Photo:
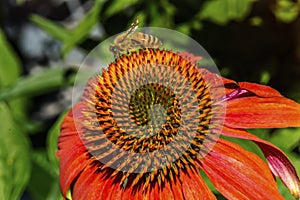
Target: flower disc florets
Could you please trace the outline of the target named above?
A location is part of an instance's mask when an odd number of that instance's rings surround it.
[[[136,184],[141,177],[147,178],[148,182],[154,178],[163,180],[172,173],[177,174],[179,169],[193,168],[196,157],[207,154],[207,149],[203,144],[204,139],[214,141],[211,126],[213,103],[210,95],[209,86],[202,76],[205,71],[200,72],[197,65],[179,54],[166,50],[146,49],[120,57],[98,76],[89,83],[88,90],[84,96],[84,100],[89,108],[83,112],[86,119],[83,123],[81,138],[89,151],[101,164],[102,169],[109,167],[115,169],[114,175],[123,171],[123,181],[129,177],[132,173],[136,173],[137,180],[132,181]]]

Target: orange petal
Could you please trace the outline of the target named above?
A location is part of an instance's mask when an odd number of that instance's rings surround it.
[[[192,200],[192,199],[211,200],[215,200],[216,198],[214,195],[207,186],[198,172],[191,171],[188,173],[182,172],[180,173],[180,177],[182,180],[182,190],[184,194],[184,199],[188,199]]]
[[[101,174],[100,174],[96,172],[97,168],[97,166],[89,165],[78,175],[78,177],[74,182],[74,184],[72,188],[72,198],[73,200],[82,199],[88,199],[93,200],[100,199],[102,194],[106,192],[104,189],[105,187],[105,182],[103,182],[101,178]]]
[[[272,144],[253,135],[244,130],[232,129],[227,127],[223,127],[222,134],[226,136],[239,138],[251,140],[255,142],[261,149],[266,157],[267,160],[271,170],[272,170],[273,174],[279,177],[287,187],[295,198],[299,198],[300,196],[300,181],[296,171],[293,165],[289,160],[285,154],[277,147]]]
[[[225,125],[234,128],[274,128],[295,127],[300,126],[300,105],[294,101],[283,97],[272,97],[268,98],[254,97],[245,97],[227,101]]]
[[[143,186],[139,185],[135,187],[122,188],[120,181],[120,177],[111,177],[113,170],[110,169],[100,170],[96,160],[88,153],[81,140],[78,134],[78,129],[80,132],[80,123],[75,125],[75,121],[83,118],[81,110],[85,108],[85,103],[78,103],[69,112],[62,123],[61,132],[58,143],[59,149],[57,155],[60,159],[60,183],[63,195],[65,196],[70,186],[72,190],[72,197],[74,200],[81,199],[97,200],[101,199],[110,200],[130,200],[150,199],[157,200],[161,199],[170,200],[196,199],[200,196],[208,200],[216,199],[199,175],[191,170],[188,174],[180,171],[180,181],[176,176],[174,183],[167,179],[161,188],[159,187],[157,183],[153,183],[150,189],[147,192],[142,190]]]
[[[204,171],[218,190],[228,199],[244,200],[254,199],[277,200],[283,198],[277,189],[276,183],[266,163],[256,155],[243,149],[239,146],[233,143],[220,139],[219,140],[211,152],[204,157],[200,166]]]
[[[70,110],[64,119],[61,128],[61,133],[58,140],[58,145],[59,151],[58,149],[57,155],[60,160],[60,185],[63,195],[66,195],[71,183],[76,177],[86,166],[89,158],[85,148],[82,143],[82,142],[78,136],[77,130],[74,123],[73,114],[72,110]],[[73,109],[77,109],[81,106],[78,103]]]
[[[241,89],[245,89],[251,92],[260,97],[281,97],[282,95],[276,90],[268,86],[254,83],[244,82],[239,82],[239,86]]]
[[[75,200],[87,199],[90,200],[125,200],[129,199],[136,200],[142,199],[142,193],[134,190],[128,189],[123,189],[119,181],[120,177],[117,176],[113,177],[109,176],[113,173],[113,169],[107,169],[100,171],[97,165],[89,165],[80,173],[78,177],[74,183],[72,191],[72,199]]]
[[[74,200],[80,199],[99,200],[138,200],[142,199],[147,200],[157,200],[161,199],[166,200],[170,200],[199,199],[199,197],[204,200],[215,200],[215,197],[206,185],[198,173],[194,172],[185,173],[181,171],[179,176],[181,180],[179,180],[177,176],[176,181],[172,182],[169,180],[165,181],[161,188],[160,188],[156,182],[152,184],[149,190],[145,191],[142,191],[143,185],[141,185],[124,189],[120,185],[118,177],[113,177],[109,176],[110,169],[101,171],[95,166],[89,165],[79,176],[74,184],[72,196]]]
[[[186,171],[184,171],[180,170],[179,173],[178,177],[177,177],[172,181],[169,180],[165,182],[162,188],[158,188],[157,185],[159,184],[155,184],[155,188],[149,190],[151,191],[142,198],[149,200],[155,199],[160,200],[158,199],[169,200],[183,200],[188,199],[192,200],[196,199],[209,200],[215,200],[216,198],[214,195],[207,186],[203,180],[198,172],[190,170]]]

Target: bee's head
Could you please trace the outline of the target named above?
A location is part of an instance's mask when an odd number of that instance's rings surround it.
[[[118,53],[120,50],[120,48],[115,45],[110,45],[109,49],[111,53],[112,52],[114,55],[118,54]]]

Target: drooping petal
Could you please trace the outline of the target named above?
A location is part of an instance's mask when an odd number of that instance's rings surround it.
[[[283,97],[274,97],[266,98],[258,97],[252,96],[254,97],[247,97],[234,99],[227,102],[225,125],[234,128],[276,128],[295,127],[300,126],[300,105],[294,101]]]
[[[300,181],[296,171],[293,165],[289,160],[285,154],[277,147],[272,144],[253,135],[244,130],[236,129],[232,129],[227,127],[223,127],[222,134],[225,136],[240,138],[254,141],[261,149],[263,152],[274,175],[279,177],[288,188],[293,196],[295,196],[295,198],[299,198],[300,196]]]
[[[207,175],[218,190],[227,198],[233,200],[255,199],[274,200],[283,199],[283,198],[277,189],[276,183],[266,163],[256,155],[243,149],[239,146],[233,143],[220,139],[219,140],[212,150],[201,162],[200,166]]]

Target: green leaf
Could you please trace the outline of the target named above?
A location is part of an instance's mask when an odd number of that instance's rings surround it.
[[[260,83],[263,84],[267,85],[269,82],[271,78],[271,73],[267,71],[263,71],[260,75],[261,76],[260,79]]]
[[[249,131],[250,133],[255,135],[260,138],[265,140],[269,140],[270,137],[270,133],[272,132],[272,129],[248,129],[248,133]]]
[[[16,97],[26,96],[30,96],[38,94],[42,94],[58,88],[64,85],[66,81],[64,79],[65,70],[61,67],[57,67],[55,68],[45,69],[45,70],[36,74],[29,76],[21,78],[18,80],[12,85],[8,87],[4,88],[0,90],[0,101],[7,100],[9,100]]]
[[[284,129],[277,129],[273,134],[269,141],[277,146],[281,149],[286,152],[291,150],[296,144],[300,142],[300,128],[286,128]]]
[[[60,132],[60,126],[66,114],[66,112],[64,112],[57,120],[53,126],[51,128],[48,133],[47,138],[47,153],[49,160],[50,164],[48,164],[52,166],[52,169],[50,170],[54,170],[56,173],[56,175],[57,179],[58,179],[59,165],[59,161],[57,157],[56,158],[56,153],[58,149],[57,145]],[[48,191],[48,198],[49,200],[56,199],[59,197],[61,197],[60,188],[59,190],[58,180],[57,181],[53,182],[50,188],[52,189]]]
[[[192,28],[190,24],[191,23],[183,23],[178,25],[177,24],[176,30],[184,34],[189,35],[190,35],[191,31],[191,27]]]
[[[54,164],[57,168],[58,170],[59,161],[57,157],[56,158],[56,153],[58,149],[57,145],[58,143],[58,139],[60,132],[60,126],[66,114],[66,112],[64,112],[58,119],[55,123],[51,128],[48,133],[47,138],[47,151],[50,162]]]
[[[13,51],[11,47],[7,41],[1,29],[0,30],[0,53],[1,57],[0,62],[0,72],[1,70],[0,77],[0,88],[4,86],[6,86],[12,83],[20,74],[20,62],[18,58]]]
[[[21,5],[22,5],[27,1],[25,0],[16,0],[16,4],[20,6]]]
[[[64,41],[69,37],[70,33],[67,29],[62,26],[57,24],[52,21],[38,15],[33,14],[33,15],[30,16],[31,21],[33,22],[50,35],[55,38],[63,42]]]
[[[201,19],[207,19],[215,23],[220,25],[224,25],[230,21],[231,20],[235,20],[239,21],[244,19],[249,13],[251,8],[252,3],[257,0],[210,0],[212,1],[207,1],[204,5],[198,16]]]
[[[249,23],[253,26],[261,26],[265,23],[264,22],[262,18],[258,16],[255,16],[249,19]]]
[[[54,165],[50,163],[45,150],[37,150],[33,152],[32,159],[33,166],[32,167],[32,175],[28,185],[27,189],[32,197],[37,200],[58,199],[58,200],[62,199],[62,196],[60,192],[58,182],[59,184],[58,178],[58,174],[56,170]]]
[[[7,42],[5,37],[3,33],[0,28],[0,53],[1,57],[0,62],[0,92],[2,88],[10,86],[20,75],[20,63],[19,58],[18,58],[8,42]],[[26,99],[22,98],[17,98],[19,99],[12,99],[14,100],[8,99],[8,104],[11,110],[13,118],[21,125],[27,121],[28,121],[26,114],[25,116],[25,111],[27,103]]]
[[[149,1],[149,3],[147,5],[147,11],[149,15],[150,23],[149,25],[151,26],[158,27],[174,27],[174,15],[176,11],[176,7],[167,0],[160,0],[159,2],[153,1]]]
[[[7,105],[3,103],[0,103],[0,119],[1,123],[0,130],[0,189],[0,195],[1,199],[8,199],[10,200],[19,199],[29,179],[30,175],[31,166],[30,157],[30,147],[28,139],[26,136],[14,121],[12,117],[9,109]]]
[[[61,191],[59,185],[59,181],[57,180],[55,181],[51,184],[50,185],[49,189],[50,188],[47,198],[45,199],[47,200],[62,200],[64,199],[61,193]],[[67,198],[69,199],[71,200],[71,198]]]
[[[119,0],[115,0],[111,2],[109,7],[106,9],[105,14],[105,15],[107,18],[112,16],[117,13],[121,12],[127,8],[139,2],[138,0],[125,0],[121,1]]]
[[[95,4],[91,10],[88,13],[79,23],[71,32],[66,39],[64,43],[62,51],[63,55],[65,55],[73,48],[87,37],[90,33],[92,29],[98,22],[99,21],[98,16],[104,3],[107,1],[105,0],[96,0]]]
[[[274,10],[274,13],[277,18],[278,19],[286,23],[289,23],[295,20],[299,14],[300,4],[300,2],[296,3],[289,0],[278,0],[277,3],[277,4]]]

